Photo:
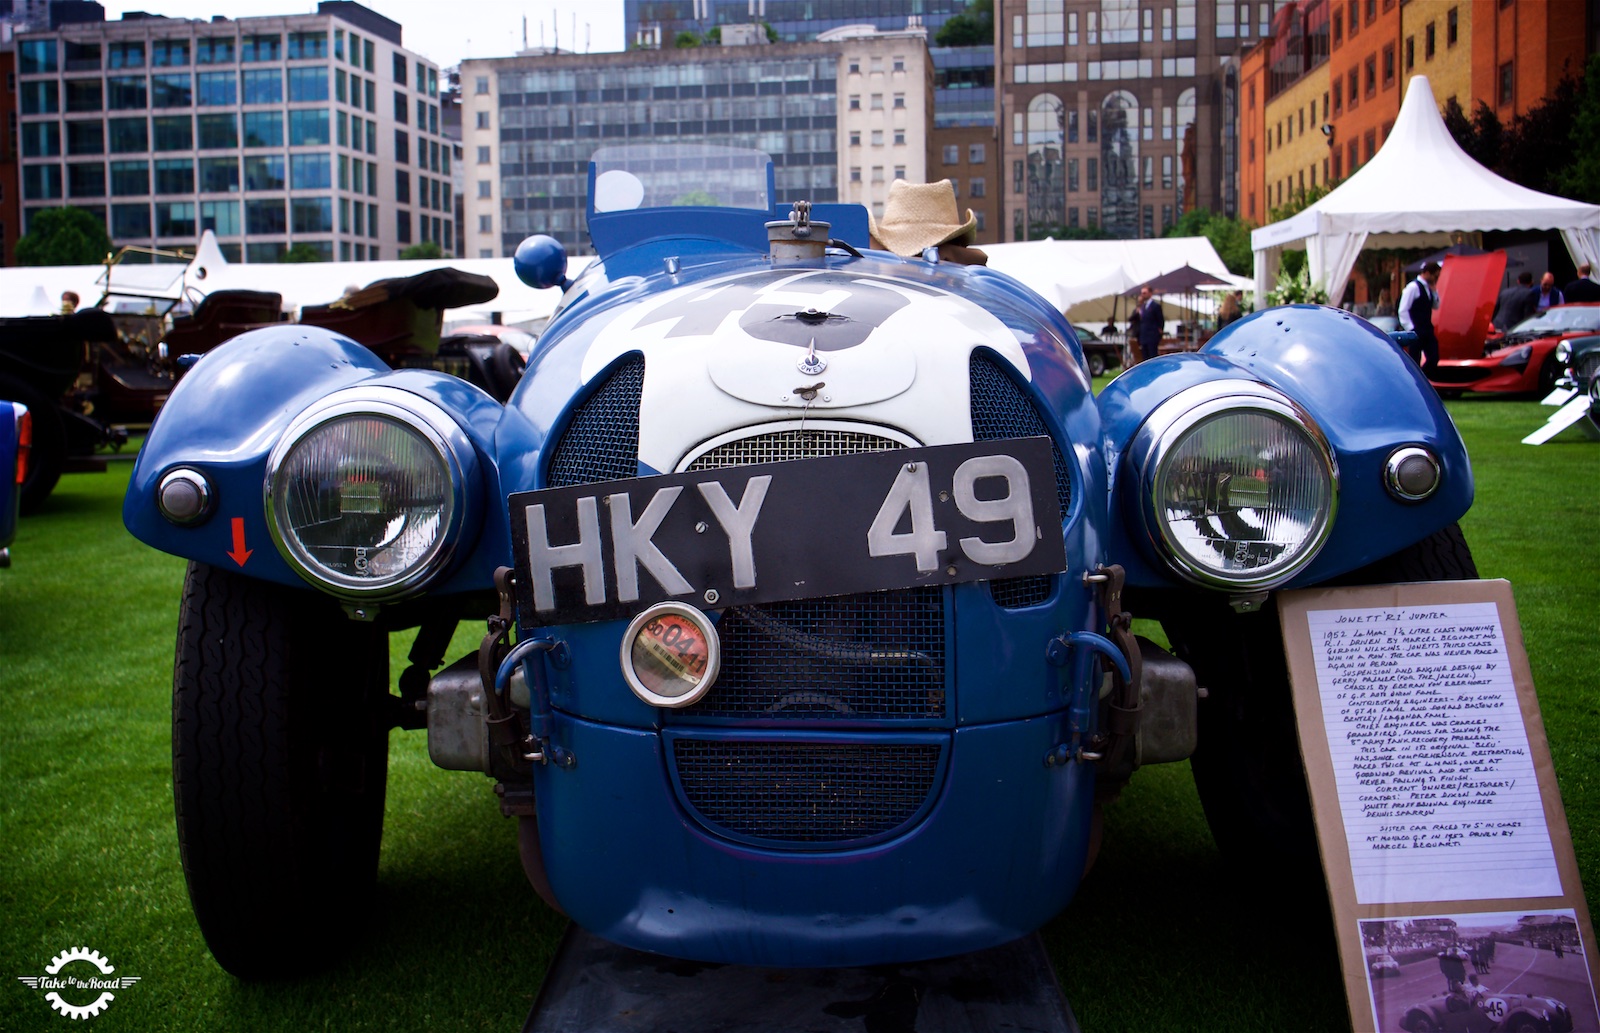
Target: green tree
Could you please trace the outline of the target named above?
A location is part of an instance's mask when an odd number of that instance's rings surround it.
[[[964,10],[948,19],[935,34],[935,45],[942,47],[973,46],[988,46],[994,43],[993,0],[972,0]]]
[[[1034,223],[1030,226],[1028,240],[1039,240],[1050,238],[1060,240],[1089,240],[1112,239],[1111,234],[1098,226],[1080,226],[1072,227],[1057,223]]]
[[[321,252],[311,244],[300,242],[292,245],[280,255],[279,263],[310,263],[321,262],[325,260]]]
[[[428,240],[407,247],[401,250],[399,257],[403,260],[418,260],[439,259],[445,257],[444,251],[436,241]]]
[[[113,246],[103,224],[91,214],[78,208],[62,207],[38,211],[31,218],[28,231],[16,244],[15,254],[18,264],[26,266],[89,265],[103,263]]]
[[[702,39],[699,35],[691,31],[685,30],[679,32],[676,36],[674,42],[674,47],[678,49],[686,49],[698,47],[702,44]]]
[[[1167,237],[1203,236],[1208,239],[1229,270],[1238,275],[1251,275],[1253,268],[1253,253],[1250,241],[1250,227],[1240,220],[1228,218],[1203,209],[1187,212],[1165,233]]]
[[[1585,73],[1582,92],[1571,128],[1568,151],[1572,158],[1559,175],[1560,192],[1575,199],[1591,203],[1600,203],[1600,54],[1589,59]]]
[[[1443,115],[1446,126],[1457,143],[1474,160],[1492,170],[1499,162],[1504,144],[1504,130],[1497,116],[1483,101],[1478,101],[1472,116],[1468,117],[1455,98],[1451,97],[1446,104]]]

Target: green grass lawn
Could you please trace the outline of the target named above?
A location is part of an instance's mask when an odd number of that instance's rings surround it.
[[[395,733],[380,878],[381,908],[337,968],[318,979],[242,985],[211,962],[188,908],[171,816],[169,717],[172,649],[183,563],[134,543],[120,524],[120,501],[130,463],[117,461],[106,474],[68,475],[41,513],[23,522],[10,570],[0,571],[0,910],[0,1030],[47,1030],[71,1027],[15,976],[40,974],[52,955],[78,944],[98,950],[138,982],[93,1022],[95,1030],[514,1030],[527,1014],[563,925],[528,889],[517,862],[514,824],[499,815],[486,777],[441,771],[430,765],[421,733]],[[1207,832],[1186,764],[1142,771],[1107,816],[1105,848],[1076,901],[1044,931],[1070,1002],[1089,1031],[1348,1029],[1333,941],[1325,914],[1284,910],[1267,886],[1243,889],[1231,879]],[[1484,577],[1506,577],[1514,587],[1580,866],[1592,901],[1600,876],[1600,731],[1592,675],[1600,658],[1600,570],[1593,533],[1600,527],[1600,447],[1570,432],[1540,449],[1517,443],[1550,412],[1531,402],[1490,399],[1450,403],[1474,459],[1479,499],[1463,524]],[[396,673],[409,643],[393,642]]]

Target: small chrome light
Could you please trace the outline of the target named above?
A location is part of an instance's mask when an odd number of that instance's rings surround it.
[[[359,387],[332,394],[294,421],[268,457],[265,492],[267,518],[276,546],[293,569],[313,585],[351,600],[388,600],[416,593],[446,568],[464,524],[467,496],[466,471],[475,454],[464,432],[445,411],[423,397],[389,387]]]
[[[188,526],[200,523],[211,514],[213,499],[213,490],[206,477],[198,471],[187,468],[177,468],[165,474],[160,480],[157,491],[157,508],[168,521],[180,526]]]
[[[1572,348],[1569,340],[1564,339],[1557,344],[1554,353],[1555,359],[1559,362],[1563,364],[1570,362],[1572,353]]]
[[[1331,528],[1337,506],[1339,478],[1335,456],[1324,435],[1307,412],[1281,392],[1257,382],[1232,380],[1206,383],[1179,392],[1157,407],[1135,438],[1130,457],[1139,473],[1144,496],[1143,517],[1153,547],[1176,573],[1207,587],[1261,590],[1283,585],[1315,558]]]
[[[673,709],[691,706],[705,696],[715,682],[720,669],[720,640],[708,615],[693,607],[679,602],[662,602],[648,608],[633,619],[623,635],[620,656],[622,671],[632,691],[647,704]]]
[[[1442,479],[1442,469],[1438,458],[1432,451],[1420,446],[1404,446],[1393,451],[1386,461],[1384,475],[1386,488],[1394,498],[1408,502],[1418,502],[1429,498],[1437,489]]]

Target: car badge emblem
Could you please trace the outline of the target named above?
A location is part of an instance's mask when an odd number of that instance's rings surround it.
[[[827,369],[828,362],[816,354],[815,338],[811,338],[808,348],[807,355],[796,364],[799,371],[808,376],[818,375]]]

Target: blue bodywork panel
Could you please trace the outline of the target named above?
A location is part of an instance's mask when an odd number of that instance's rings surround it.
[[[0,549],[4,549],[12,543],[16,536],[20,501],[20,492],[17,478],[21,425],[22,418],[27,409],[20,404],[0,399]]]

